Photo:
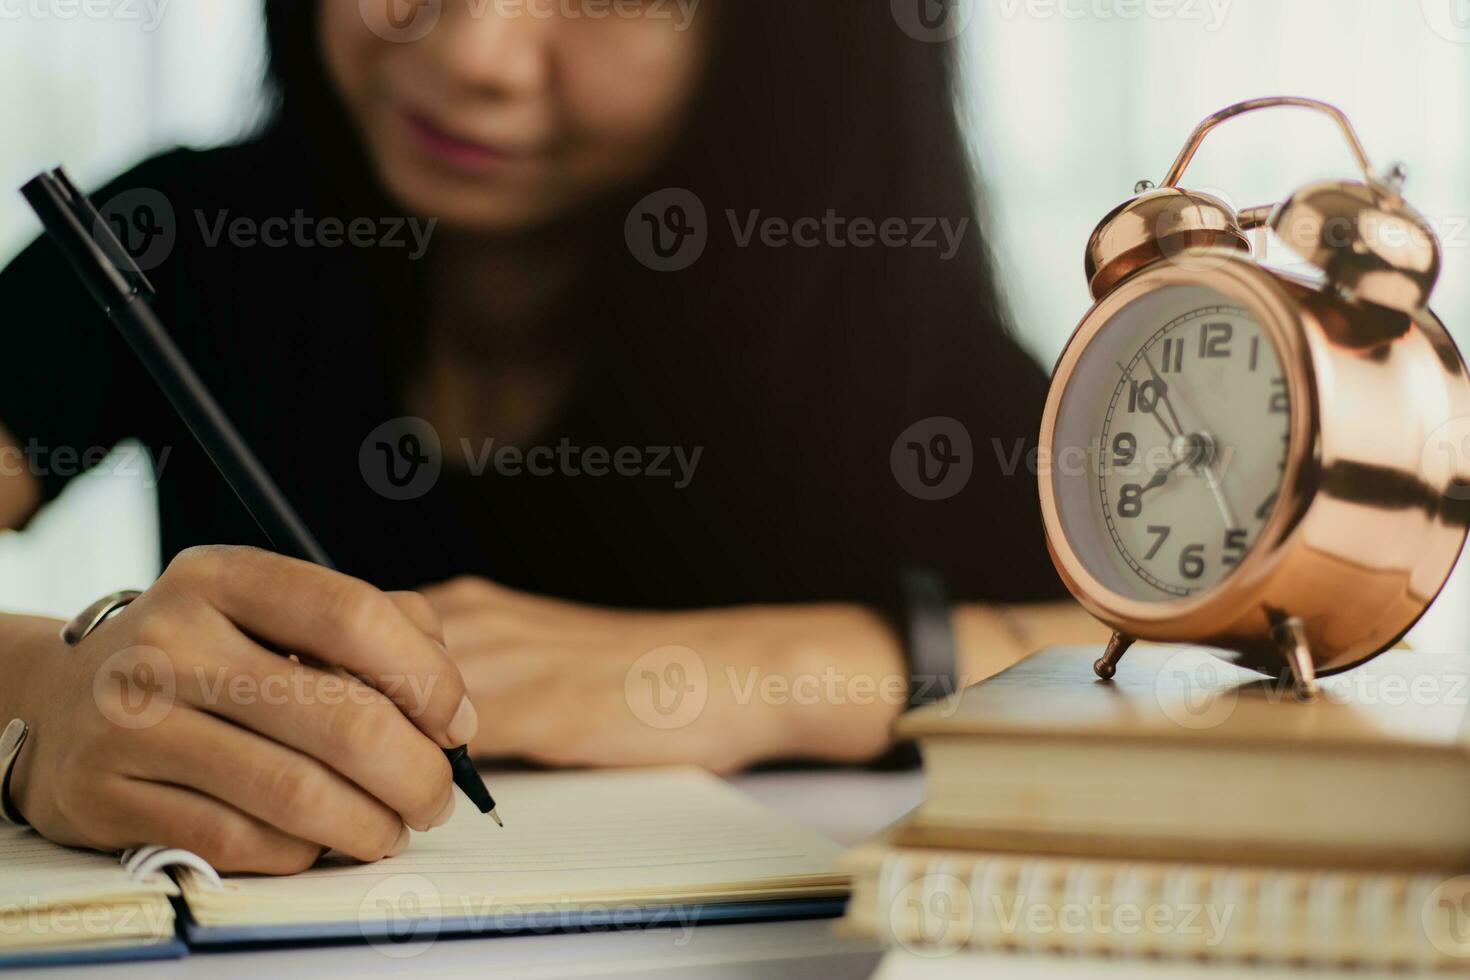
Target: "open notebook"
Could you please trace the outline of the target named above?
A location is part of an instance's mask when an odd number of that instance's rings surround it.
[[[24,955],[109,958],[123,952],[177,953],[168,896],[177,893],[184,909],[179,929],[190,947],[341,940],[404,944],[448,935],[694,925],[733,920],[833,916],[842,912],[848,877],[834,869],[839,846],[770,812],[702,769],[682,769],[513,775],[494,780],[507,826],[502,830],[462,801],[450,823],[428,834],[416,834],[405,854],[366,866],[328,855],[315,869],[287,878],[227,876],[218,884],[207,870],[176,866],[172,875],[132,876],[109,857],[59,848],[28,832],[6,830],[0,838],[0,925],[12,907],[32,907],[35,928],[0,929],[0,964]],[[111,929],[100,912],[97,928],[64,936],[44,929],[48,906],[74,917],[96,908],[149,909],[149,914],[129,916],[132,931]]]
[[[59,847],[30,831],[0,824],[0,968],[29,962],[111,960],[178,956],[187,951],[175,934],[175,913],[169,897],[179,893],[173,881],[162,872],[132,873],[114,856]]]

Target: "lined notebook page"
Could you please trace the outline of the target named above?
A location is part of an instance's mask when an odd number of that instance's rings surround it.
[[[191,911],[204,924],[250,924],[333,921],[375,915],[374,909],[408,896],[416,906],[439,909],[444,915],[479,915],[531,905],[737,901],[845,893],[847,877],[834,869],[839,846],[766,810],[719,779],[697,768],[512,775],[491,782],[507,826],[503,830],[461,798],[451,822],[428,834],[416,834],[405,854],[369,866],[328,857],[316,868],[291,878],[231,877],[223,889],[211,889],[187,873],[183,880]]]
[[[65,848],[50,842],[28,829],[0,826],[0,951],[10,952],[158,942],[173,937],[174,912],[167,896],[179,892],[171,880],[160,872],[136,880],[123,868],[117,856]]]
[[[0,825],[0,907],[9,908],[51,903],[90,903],[149,896],[177,894],[177,889],[166,875],[158,872],[136,881],[122,866],[117,856],[62,847],[41,837],[32,830]]]

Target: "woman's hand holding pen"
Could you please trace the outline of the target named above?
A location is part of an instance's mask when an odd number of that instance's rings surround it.
[[[425,831],[449,818],[454,789],[443,749],[471,742],[479,726],[459,672],[446,655],[437,615],[421,595],[381,593],[364,583],[304,562],[244,548],[207,548],[182,553],[149,591],[74,648],[65,647],[52,621],[31,620],[10,671],[11,692],[2,698],[32,729],[11,780],[11,798],[30,823],[52,840],[106,851],[159,842],[195,851],[220,870],[290,873],[309,867],[326,847],[367,861],[398,853],[408,843],[408,828]],[[323,668],[288,660],[279,653],[298,654]]]
[[[442,619],[450,655],[460,668],[485,725],[470,747],[476,755],[526,758],[550,765],[589,766],[696,764],[724,773],[767,759],[803,757],[861,761],[875,757],[887,747],[889,726],[907,699],[908,687],[897,639],[874,613],[849,605],[736,608],[664,613],[613,610],[523,594],[474,577],[422,590]]]

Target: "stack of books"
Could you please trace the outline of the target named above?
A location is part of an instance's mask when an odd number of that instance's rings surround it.
[[[1324,679],[1317,701],[1301,702],[1288,684],[1235,668],[1198,649],[1137,647],[1124,659],[1113,682],[1096,681],[1090,670],[1096,649],[1064,648],[1040,652],[985,682],[904,717],[897,733],[921,744],[928,784],[926,798],[911,815],[842,859],[854,882],[844,930],[892,946],[883,977],[943,976],[946,956],[993,950],[1373,967],[1470,967],[1470,657],[1394,650],[1356,670]]]

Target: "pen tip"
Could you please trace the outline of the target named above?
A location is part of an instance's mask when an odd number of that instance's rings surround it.
[[[495,808],[493,808],[488,812],[492,819],[494,819],[498,826],[503,827],[504,825]]]

